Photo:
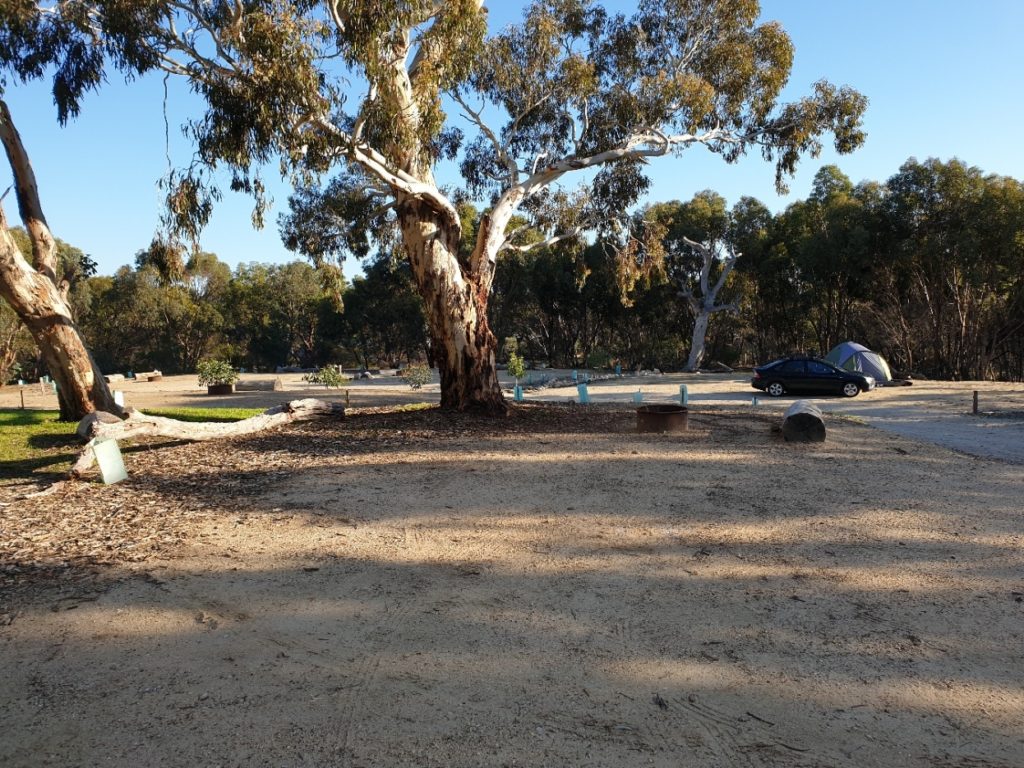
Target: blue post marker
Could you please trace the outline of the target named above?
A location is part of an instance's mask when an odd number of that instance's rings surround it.
[[[521,386],[517,384],[514,388],[514,402],[523,402],[523,390]]]
[[[751,405],[755,407],[759,405],[759,400],[758,396],[754,395],[756,396],[752,396]]]
[[[571,374],[572,380],[575,384],[578,380],[578,371],[574,369]]]
[[[686,384],[680,384],[680,401],[682,406],[688,406],[688,388]]]
[[[622,375],[622,371],[621,364],[616,364],[615,369],[615,373],[617,377],[621,377]]]
[[[633,401],[635,404],[639,404],[643,402],[643,397],[642,393],[639,388],[633,395]]]
[[[582,383],[577,385],[577,388],[579,396],[579,402],[582,404],[589,404],[590,402],[587,383]]]

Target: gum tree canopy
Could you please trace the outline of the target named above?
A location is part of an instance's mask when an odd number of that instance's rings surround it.
[[[282,225],[287,245],[319,261],[368,254],[372,244],[400,242],[426,307],[434,355],[441,374],[444,407],[501,410],[505,406],[495,372],[495,345],[485,314],[494,274],[502,252],[575,238],[613,222],[646,191],[645,162],[699,145],[731,162],[753,149],[775,164],[780,186],[802,154],[818,152],[822,135],[832,133],[839,152],[853,151],[863,140],[860,121],[866,102],[860,94],[819,81],[804,100],[779,104],[794,54],[790,40],[777,23],[760,24],[757,0],[640,0],[632,16],[613,15],[589,0],[535,0],[520,23],[488,38],[484,0],[79,0],[42,4],[20,0],[36,11],[39,28],[61,23],[74,26],[88,51],[101,42],[107,52],[139,69],[161,69],[187,78],[208,104],[205,114],[189,126],[198,150],[191,168],[173,179],[169,200],[178,227],[193,236],[205,222],[217,192],[208,184],[212,167],[230,169],[233,188],[252,192],[262,213],[260,167],[275,157],[298,187]],[[472,248],[460,248],[464,225],[457,204],[466,199],[486,202]],[[443,161],[456,161],[465,182],[455,193],[440,188],[434,170]]]

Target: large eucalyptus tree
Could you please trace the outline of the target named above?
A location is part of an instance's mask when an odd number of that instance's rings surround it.
[[[4,210],[0,206],[0,295],[10,306],[33,337],[58,388],[60,419],[67,421],[76,421],[98,409],[116,413],[120,411],[75,322],[68,294],[69,283],[59,278],[58,245],[47,224],[29,156],[6,103],[0,97],[0,138],[12,172],[19,212],[31,245],[31,262],[23,255],[9,227]]]
[[[495,271],[503,253],[606,228],[644,193],[646,161],[699,145],[731,162],[753,149],[776,164],[779,185],[804,153],[817,153],[823,133],[832,132],[839,152],[850,152],[864,140],[859,124],[866,100],[856,92],[819,81],[809,96],[789,104],[778,103],[792,62],[792,44],[778,23],[759,23],[758,0],[640,0],[633,15],[612,15],[590,0],[535,0],[520,23],[488,38],[484,0],[56,0],[38,22],[76,24],[86,48],[102,41],[103,50],[140,69],[156,68],[185,77],[206,100],[207,112],[189,126],[198,148],[193,166],[173,180],[169,201],[178,227],[194,235],[207,219],[216,191],[209,186],[210,168],[229,168],[233,187],[257,196],[256,219],[263,214],[261,167],[274,158],[299,186],[283,228],[287,244],[323,263],[336,256],[368,254],[372,244],[400,241],[425,304],[446,407],[504,408],[495,370],[495,341],[485,314]],[[465,228],[457,203],[467,195],[485,205],[472,248],[459,248]],[[443,189],[435,176],[439,162],[456,159],[466,183],[454,194]],[[525,216],[534,234],[509,225],[515,215]],[[564,186],[573,174],[584,184],[576,190]]]

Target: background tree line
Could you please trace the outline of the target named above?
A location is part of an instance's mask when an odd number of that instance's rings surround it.
[[[557,245],[509,254],[495,278],[489,322],[499,338],[515,338],[524,357],[558,366],[682,368],[692,349],[695,311],[685,297],[699,278],[701,259],[693,243],[721,245],[710,271],[713,279],[731,254],[739,256],[719,299],[732,312],[715,313],[706,333],[706,358],[733,366],[752,364],[795,351],[825,352],[841,340],[855,339],[884,354],[899,372],[947,379],[1024,379],[1024,185],[1014,179],[987,174],[956,161],[909,160],[886,183],[853,183],[832,165],[819,170],[809,196],[776,215],[755,198],[742,198],[730,210],[722,197],[708,190],[689,201],[651,204],[634,218],[638,248],[598,241],[585,246]],[[218,357],[251,370],[272,370],[278,366],[314,367],[329,363],[374,367],[430,357],[425,315],[407,264],[383,250],[351,285],[302,261],[281,265],[243,264],[232,270],[212,253],[185,254],[156,240],[113,276],[96,276],[93,260],[70,245],[59,242],[60,263],[77,319],[103,371],[160,369],[168,373],[191,372],[203,357]],[[38,375],[35,346],[7,307],[0,308],[0,361],[6,379]],[[16,233],[25,250],[29,239]]]

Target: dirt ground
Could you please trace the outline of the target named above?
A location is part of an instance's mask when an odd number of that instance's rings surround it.
[[[205,444],[147,444],[125,452],[131,478],[116,486],[77,482],[52,496],[16,501],[17,488],[0,488],[0,749],[3,766],[660,766],[1020,768],[1024,760],[1024,464],[972,455],[869,426],[853,409],[883,409],[891,397],[921,402],[889,411],[961,418],[973,385],[921,386],[832,401],[826,443],[786,445],[775,432],[779,403],[750,407],[752,390],[691,381],[690,430],[676,435],[638,435],[632,408],[619,400],[637,387],[635,380],[593,385],[597,406],[568,406],[572,390],[538,391],[555,404],[527,402],[502,421],[429,411],[358,411],[341,423],[299,425],[247,439]],[[431,398],[379,380],[351,386],[353,407]],[[163,391],[125,388],[130,403],[210,404],[192,385],[176,392],[170,380]],[[982,396],[1012,415],[1021,388],[992,385]],[[648,401],[671,397],[679,381],[667,377],[640,384]],[[296,393],[242,393],[217,404],[273,404]]]

